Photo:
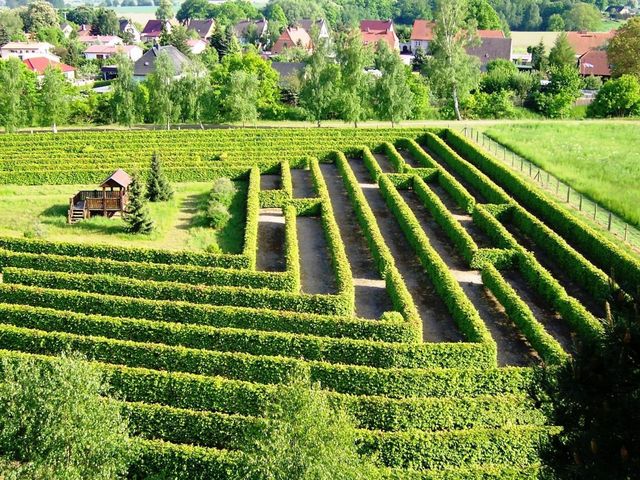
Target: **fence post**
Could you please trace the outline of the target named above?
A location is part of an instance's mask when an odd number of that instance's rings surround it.
[[[570,201],[570,194],[571,190],[569,185],[567,185],[567,193],[566,202],[569,203]]]
[[[581,195],[580,193],[579,200],[579,210],[582,211],[583,199],[582,193]]]
[[[597,208],[598,204],[594,202],[594,216],[593,214],[594,221],[597,217]]]
[[[612,221],[612,214],[613,213],[609,212],[608,221],[608,231],[611,231]]]
[[[523,165],[524,161],[521,157],[520,167],[520,171],[523,171]]]
[[[628,226],[629,225],[625,223],[624,234],[624,241],[627,241]]]
[[[559,179],[556,179],[556,195],[560,194],[559,193],[559,183],[560,185]]]
[[[529,175],[531,178],[532,172],[532,163],[529,163]]]

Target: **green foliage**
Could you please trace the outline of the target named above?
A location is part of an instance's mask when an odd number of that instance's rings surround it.
[[[640,82],[637,77],[630,75],[622,75],[621,77],[606,82],[598,92],[594,100],[588,107],[587,112],[589,117],[603,118],[606,117],[615,117],[640,116]]]
[[[160,0],[158,7],[155,13],[157,19],[164,21],[169,21],[173,19],[174,15],[173,9],[173,5],[170,0]]]
[[[118,18],[114,10],[104,8],[100,8],[95,11],[95,16],[91,24],[91,35],[116,35],[120,33],[119,27]]]
[[[410,116],[413,100],[413,94],[407,83],[407,73],[403,62],[398,53],[391,50],[386,42],[380,41],[377,46],[375,62],[382,75],[376,81],[373,94],[374,104],[374,110],[378,118],[391,121],[392,126]]]
[[[139,89],[138,85],[133,78],[133,64],[128,57],[119,55],[114,59],[117,66],[118,74],[117,78],[112,82],[112,91],[111,102],[113,106],[115,120],[120,124],[130,127],[139,117],[140,106],[136,101],[139,97]]]
[[[155,68],[154,72],[150,74],[148,80],[150,96],[149,103],[151,110],[152,117],[157,124],[165,125],[168,131],[175,114],[175,106],[172,96],[174,89],[174,78],[176,74],[174,65],[169,56],[166,52],[161,51],[158,55],[155,61]]]
[[[0,64],[0,83],[4,86],[0,92],[0,120],[6,131],[10,133],[27,123],[29,111],[29,102],[32,102],[35,95],[36,86],[35,75],[26,69],[22,61],[14,58]]]
[[[369,77],[364,70],[369,63],[370,53],[363,44],[359,30],[352,30],[343,34],[337,39],[336,52],[336,59],[340,68],[339,100],[341,117],[344,121],[353,123],[356,128],[358,123],[366,119],[368,114],[370,90]]]
[[[165,175],[161,165],[160,157],[156,152],[152,157],[150,170],[147,179],[146,198],[152,202],[164,202],[173,198],[173,189]]]
[[[127,229],[130,233],[141,234],[149,234],[154,228],[154,224],[149,215],[148,208],[146,201],[144,189],[143,185],[137,175],[133,174],[128,192],[128,202],[123,217],[128,226]]]
[[[27,5],[26,9],[20,11],[20,13],[25,31],[31,33],[37,33],[40,29],[58,26],[58,17],[56,11],[50,2],[42,0],[35,0]]]
[[[327,58],[328,52],[328,46],[326,41],[320,40],[313,53],[310,57],[302,78],[299,99],[300,104],[306,111],[310,119],[314,121],[320,126],[322,120],[326,119],[333,110],[337,109],[336,100],[339,93],[340,71],[338,67],[334,62]]]
[[[206,215],[211,227],[217,229],[221,229],[228,223],[231,218],[228,208],[224,205],[220,203],[216,202],[210,202],[207,208]]]
[[[60,70],[54,67],[49,66],[45,71],[43,79],[39,89],[39,114],[40,120],[43,125],[51,126],[54,133],[56,133],[58,124],[63,123],[68,115],[68,103],[71,86],[67,81]]]
[[[223,104],[227,112],[226,115],[227,120],[232,122],[237,121],[242,122],[243,126],[248,122],[255,121],[258,116],[257,106],[259,81],[256,75],[240,70],[231,73],[229,77],[223,93]]]
[[[80,479],[87,478],[104,479],[123,478],[132,455],[127,423],[124,419],[117,404],[110,403],[99,397],[109,394],[100,372],[78,361],[78,356],[63,357],[45,364],[29,360],[17,361],[5,358],[0,361],[0,449],[4,462],[10,462],[0,467],[5,478],[44,479]]]
[[[618,30],[615,37],[610,40],[607,51],[608,59],[612,66],[612,73],[615,78],[623,75],[628,74],[640,77],[640,59],[636,52],[640,47],[640,17],[632,18]]]
[[[549,62],[551,67],[561,68],[566,67],[576,67],[577,62],[576,58],[576,54],[568,39],[567,34],[563,32],[557,38],[549,54]]]
[[[593,31],[597,29],[601,22],[601,13],[595,6],[589,3],[577,2],[571,8],[565,15],[565,23],[568,30],[575,31]]]
[[[550,74],[550,82],[548,86],[542,90],[534,92],[532,98],[536,108],[539,112],[550,118],[563,118],[568,116],[575,101],[579,98],[582,85],[582,81],[576,67],[572,65],[566,65],[564,66],[552,66]]]
[[[548,31],[565,31],[566,27],[566,23],[561,15],[556,13],[557,14],[553,14],[549,17],[548,24]]]
[[[264,431],[257,432],[256,439],[248,446],[247,470],[245,475],[249,478],[269,478],[283,480],[292,478],[325,480],[338,479],[342,480],[367,478],[372,479],[382,478],[380,472],[369,458],[359,456],[355,445],[357,434],[353,422],[345,411],[332,406],[326,394],[320,390],[319,386],[310,385],[307,379],[299,378],[280,390],[279,398],[267,407],[266,416],[270,421]]]
[[[480,92],[470,95],[463,104],[463,109],[467,117],[471,119],[486,118],[504,119],[513,118],[517,118],[518,114],[514,106],[513,95],[510,91],[501,90],[493,93],[488,93]]]

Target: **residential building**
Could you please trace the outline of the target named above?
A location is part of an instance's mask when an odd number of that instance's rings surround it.
[[[38,79],[42,79],[47,68],[51,67],[59,69],[67,80],[72,81],[75,79],[75,68],[65,64],[50,59],[45,57],[32,57],[23,60],[23,62],[29,70],[35,72]]]
[[[148,21],[141,33],[141,42],[153,43],[157,42],[165,29],[170,34],[172,26],[170,22],[166,21],[158,20],[154,19]]]
[[[141,58],[143,54],[143,49],[136,45],[116,45],[112,46],[108,45],[91,45],[84,51],[85,58],[89,60],[102,60],[110,58],[118,54],[122,54],[128,57],[132,61],[134,62]]]
[[[234,27],[235,34],[241,44],[245,44],[249,43],[249,35],[252,31],[256,38],[262,38],[266,37],[268,30],[268,21],[264,18],[257,20],[251,20],[249,19],[238,22]]]
[[[128,19],[119,19],[119,30],[122,35],[128,34],[131,38],[133,43],[139,43],[141,40],[141,33],[132,21]]]
[[[281,87],[284,86],[289,85],[297,79],[304,70],[307,64],[300,62],[272,62],[271,67],[278,72],[280,78],[279,83]]]
[[[206,41],[212,36],[215,28],[215,22],[212,18],[207,20],[190,20],[187,26],[187,30],[196,32],[198,34],[199,38]]]
[[[574,50],[578,58],[591,50],[603,49],[616,34],[615,29],[608,32],[567,32],[567,37],[568,41]]]
[[[200,54],[207,48],[208,44],[209,43],[201,39],[190,39],[186,41],[189,47],[192,54],[196,55]]]
[[[166,52],[174,67],[176,74],[176,78],[180,77],[186,64],[190,62],[190,59],[175,47],[170,45],[166,46],[162,46],[154,45],[150,50],[145,53],[142,57],[135,62],[134,67],[134,79],[140,81],[144,80],[147,76],[155,71],[155,65],[158,55],[162,52]]]
[[[272,54],[279,54],[289,48],[301,48],[306,50],[311,53],[313,49],[312,39],[305,29],[298,27],[289,27],[283,31],[283,32],[274,45],[272,49]]]
[[[430,44],[433,40],[434,36],[435,24],[433,21],[416,19],[414,22],[412,33],[410,40],[410,48],[412,53],[415,53],[418,48],[421,48],[425,53],[429,52]]]
[[[121,38],[117,36],[105,35],[85,35],[80,37],[78,37],[78,41],[83,44],[87,46],[101,45],[102,46],[114,46],[124,44]]]
[[[73,33],[74,29],[69,23],[65,22],[64,22],[60,24],[60,29],[62,32],[65,38],[69,38],[72,33]]]
[[[400,51],[400,43],[395,31],[395,30],[392,20],[387,20],[383,21],[379,20],[363,20],[360,24],[360,29],[363,42],[366,45],[370,45],[374,47],[381,40],[386,42],[392,50]]]
[[[16,57],[22,60],[32,58],[43,57],[55,62],[57,62],[61,59],[52,53],[51,52],[54,46],[46,42],[10,42],[0,47],[0,57],[4,59]]]
[[[613,19],[621,20],[629,18],[635,15],[636,12],[631,7],[624,5],[611,5],[604,11]]]
[[[489,33],[489,36],[480,36],[480,45],[467,47],[467,54],[478,57],[480,61],[482,71],[486,71],[486,67],[489,62],[493,60],[500,59],[511,61],[512,53],[512,39],[510,38],[501,37],[496,34]]]
[[[91,31],[91,25],[87,24],[81,24],[78,29],[77,34],[77,35],[79,39],[83,37],[90,36],[92,36]]]
[[[324,19],[315,20],[309,19],[302,19],[298,21],[297,25],[302,28],[305,29],[310,36],[313,36],[314,32],[317,32],[318,39],[330,39],[330,34],[329,29],[327,23]]]
[[[611,77],[611,68],[606,50],[590,50],[579,57],[578,62],[579,69],[582,76],[589,76],[593,75],[607,79]]]

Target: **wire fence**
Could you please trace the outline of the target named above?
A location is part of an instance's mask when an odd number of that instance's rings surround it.
[[[469,127],[464,127],[463,132],[466,137],[474,141],[519,174],[526,179],[535,183],[555,198],[583,216],[591,223],[609,232],[617,238],[626,243],[636,251],[640,251],[640,231],[613,213],[574,189],[551,174],[486,135],[482,131]]]

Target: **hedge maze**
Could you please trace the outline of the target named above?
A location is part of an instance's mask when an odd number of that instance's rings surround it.
[[[607,304],[623,309],[640,286],[640,263],[453,130],[410,129],[239,129],[211,131],[76,133],[53,135],[4,135],[0,140],[0,183],[26,185],[95,183],[116,168],[144,170],[153,152],[160,152],[170,181],[210,181],[223,176],[247,182],[244,246],[242,254],[216,254],[53,242],[21,238],[0,238],[0,355],[18,361],[28,355],[49,363],[60,353],[76,349],[104,371],[135,432],[140,453],[130,475],[143,477],[163,472],[169,478],[231,478],[242,463],[248,436],[265,425],[264,406],[293,375],[306,375],[353,415],[360,429],[359,449],[379,455],[387,479],[537,479],[544,470],[540,455],[560,428],[550,424],[537,398],[537,365],[557,365],[570,355],[575,337],[599,338]]]

